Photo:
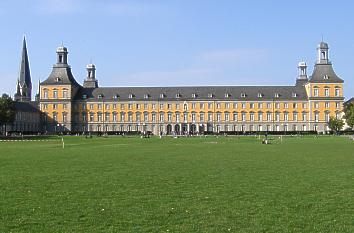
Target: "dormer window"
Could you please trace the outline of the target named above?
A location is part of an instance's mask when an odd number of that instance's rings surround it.
[[[129,99],[131,99],[135,96],[133,94],[129,94],[128,98],[129,96]]]
[[[328,80],[329,78],[329,76],[328,75],[324,75],[323,78],[324,80]]]
[[[118,93],[117,95],[116,93],[113,97],[113,99],[118,99],[119,97]]]
[[[180,92],[179,94],[178,92],[176,95],[176,98],[180,98],[181,96]]]
[[[87,99],[87,95],[85,94],[83,95],[82,96],[83,99]]]
[[[148,99],[149,98],[149,94],[144,94],[144,99]]]
[[[263,94],[262,93],[258,93],[258,98],[262,98],[263,96]]]
[[[60,82],[61,80],[61,78],[60,77],[56,77],[55,80],[56,82]]]
[[[162,93],[160,95],[161,100],[162,99],[166,96]]]
[[[245,93],[241,93],[241,98],[245,98],[246,96],[246,94]]]
[[[215,96],[211,93],[209,93],[208,96],[209,98],[213,98]]]
[[[230,96],[230,94],[229,93],[225,93],[225,98],[229,98]]]
[[[197,96],[194,92],[192,95],[192,98],[196,98]]]
[[[100,99],[101,99],[105,96],[103,94],[99,94],[98,97]]]
[[[275,95],[275,98],[279,98],[280,96],[280,94],[279,93],[275,93],[274,97]]]
[[[297,93],[292,93],[292,97],[295,98],[298,96]]]

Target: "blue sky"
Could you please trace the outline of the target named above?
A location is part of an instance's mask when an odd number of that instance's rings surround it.
[[[104,0],[33,0],[29,1],[1,0],[0,5],[0,24],[2,33],[0,47],[1,51],[0,62],[1,66],[0,73],[1,81],[0,92],[14,93],[20,60],[22,37],[25,33],[27,39],[32,79],[35,90],[39,79],[44,80],[50,73],[56,58],[55,50],[63,41],[69,50],[69,61],[76,79],[81,83],[86,75],[85,66],[92,60],[96,65],[100,86],[162,86],[185,85],[294,85],[297,74],[297,63],[302,59],[308,63],[310,75],[316,60],[316,47],[323,37],[330,47],[330,58],[338,75],[345,80],[345,98],[354,97],[354,71],[353,67],[354,37],[352,10],[354,5],[351,1],[280,1],[273,0],[263,1],[213,0]]]

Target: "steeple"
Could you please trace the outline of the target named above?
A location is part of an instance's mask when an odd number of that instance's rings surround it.
[[[17,90],[15,96],[15,100],[26,101],[30,101],[31,99],[32,89],[32,85],[30,71],[28,55],[26,41],[25,37],[24,36],[23,41],[22,55],[21,59],[19,75],[17,83]]]

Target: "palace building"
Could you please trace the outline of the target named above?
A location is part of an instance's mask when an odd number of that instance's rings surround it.
[[[41,127],[37,128],[45,132],[71,132],[75,133],[92,132],[116,133],[129,132],[151,132],[155,134],[216,133],[236,133],[265,131],[269,132],[274,131],[312,131],[323,132],[328,131],[327,123],[331,115],[340,118],[342,114],[344,98],[343,93],[343,80],[336,75],[329,59],[329,48],[327,43],[322,42],[317,46],[318,58],[311,76],[307,76],[307,65],[304,61],[298,64],[299,74],[294,85],[290,86],[192,86],[170,87],[100,87],[96,75],[96,69],[94,64],[87,65],[87,77],[82,85],[75,80],[68,62],[68,49],[63,46],[59,47],[56,52],[57,59],[48,78],[40,83],[39,91],[36,101],[37,106],[41,113]],[[32,88],[29,71],[29,65],[25,61],[21,68],[15,99],[20,102],[29,102]],[[28,61],[26,46],[24,41],[22,59]]]

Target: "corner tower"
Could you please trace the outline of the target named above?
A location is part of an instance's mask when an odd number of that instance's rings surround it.
[[[14,95],[16,101],[31,101],[32,89],[32,85],[30,71],[28,55],[26,41],[25,36],[23,39],[22,54],[20,66],[19,76],[17,82],[16,92],[15,97]]]
[[[329,131],[327,124],[331,116],[340,118],[343,110],[343,104],[344,100],[343,87],[344,80],[337,76],[329,59],[329,48],[328,44],[322,41],[319,44],[317,48],[317,60],[312,74],[309,79],[308,83],[305,85],[309,101],[309,129],[316,131]]]
[[[62,45],[56,49],[57,61],[53,66],[52,72],[46,80],[40,83],[40,109],[45,115],[45,119],[46,131],[59,133],[63,133],[65,131],[71,131],[72,123],[72,115],[73,101],[76,94],[79,90],[81,86],[76,81],[71,71],[71,68],[68,63],[68,49]]]

